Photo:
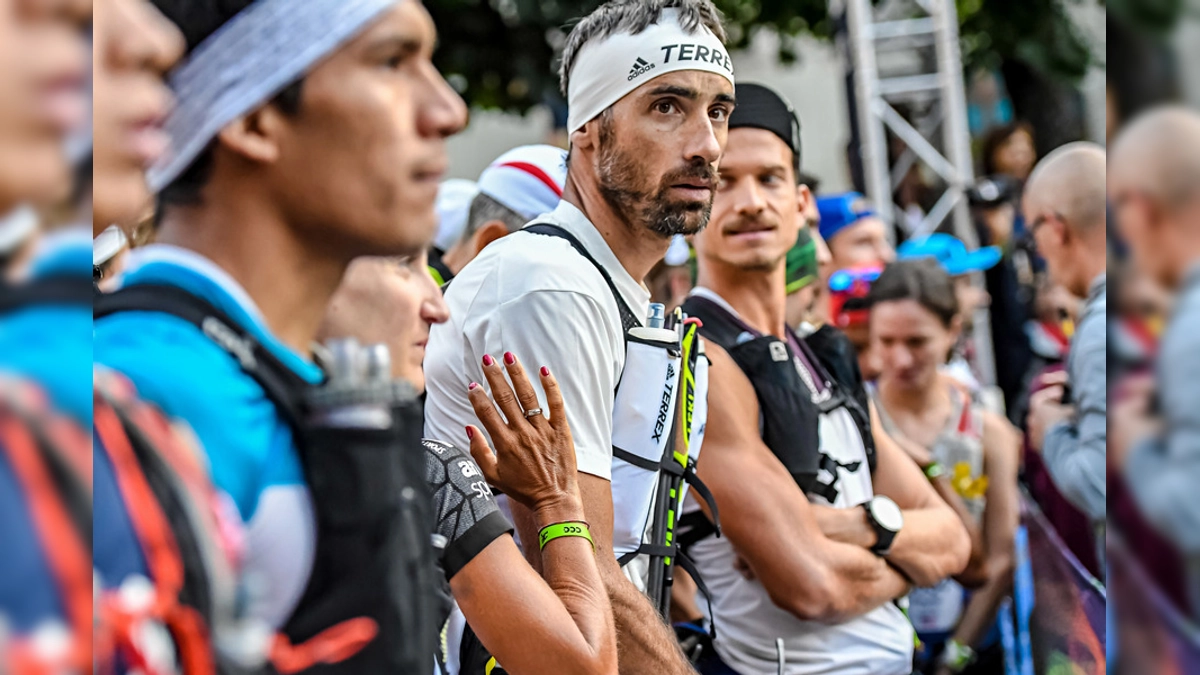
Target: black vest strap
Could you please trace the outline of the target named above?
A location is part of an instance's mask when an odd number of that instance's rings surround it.
[[[563,228],[549,223],[533,223],[522,230],[535,234],[560,238],[566,240],[578,253],[592,264],[599,272],[608,286],[617,304],[624,330],[626,332],[632,328],[642,326],[642,322],[630,308],[621,295],[608,271],[590,254],[579,240]]]
[[[56,305],[85,306],[93,303],[94,289],[91,280],[85,277],[67,276],[63,275],[16,284],[0,282],[0,315],[37,305]]]
[[[303,418],[302,393],[312,386],[284,364],[252,335],[221,310],[202,298],[176,287],[165,285],[140,284],[127,287],[110,294],[98,295],[95,300],[94,317],[99,320],[117,313],[136,311],[164,313],[181,319],[197,327],[213,342],[222,348],[237,360],[243,370],[257,382],[295,431],[300,431]]]

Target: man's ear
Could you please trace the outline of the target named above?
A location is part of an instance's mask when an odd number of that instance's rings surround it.
[[[598,147],[601,122],[600,116],[595,117],[578,130],[569,135],[570,143],[572,149],[587,150],[594,150]]]
[[[473,238],[475,247],[475,255],[477,255],[489,244],[509,234],[509,230],[507,225],[501,221],[497,220],[493,220],[485,223],[477,230]]]
[[[226,149],[251,162],[258,163],[271,163],[277,160],[280,154],[279,142],[285,123],[282,112],[272,105],[266,105],[254,111],[238,118],[224,127],[218,134],[219,141]]]
[[[799,211],[803,216],[811,206],[812,201],[814,198],[810,189],[807,185],[802,184],[797,186],[797,203]]]

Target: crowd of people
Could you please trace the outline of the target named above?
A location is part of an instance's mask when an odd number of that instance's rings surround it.
[[[709,0],[611,0],[574,24],[561,54],[569,149],[522,145],[496,158],[475,181],[447,181],[446,140],[468,124],[467,108],[431,62],[438,29],[417,0],[0,0],[0,646],[0,673],[577,675],[938,675],[1006,673],[1002,621],[1014,591],[1024,489],[1034,496],[1093,574],[1104,578],[1106,527],[1137,537],[1139,526],[1106,518],[1110,476],[1180,564],[1159,581],[1192,589],[1180,609],[1200,608],[1196,500],[1189,498],[1197,463],[1197,272],[1200,255],[1200,116],[1174,107],[1137,118],[1114,142],[1114,174],[1100,145],[1074,142],[1037,161],[1030,127],[1014,123],[988,136],[985,177],[968,190],[976,250],[950,229],[894,243],[895,231],[858,192],[819,193],[801,154],[802,124],[790,102],[768,85],[736,79],[720,15]],[[998,377],[988,382],[975,341],[986,313]],[[1117,323],[1107,319],[1107,272],[1121,240]],[[1106,411],[1114,334],[1121,346],[1114,417]],[[1160,395],[1149,374],[1159,352]]]

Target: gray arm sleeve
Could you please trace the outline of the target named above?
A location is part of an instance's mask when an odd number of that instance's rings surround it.
[[[1072,387],[1076,394],[1076,421],[1059,424],[1048,430],[1044,441],[1042,455],[1053,481],[1066,498],[1093,521],[1101,521],[1106,518],[1107,366],[1105,324],[1101,321],[1092,326],[1100,331],[1098,340],[1093,329],[1087,337],[1081,334],[1072,374]]]

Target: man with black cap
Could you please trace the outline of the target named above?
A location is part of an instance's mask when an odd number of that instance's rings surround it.
[[[722,539],[704,535],[707,522],[700,513],[687,514],[682,535],[712,595],[711,618],[719,629],[704,673],[815,675],[821,673],[908,675],[912,666],[913,629],[893,601],[906,595],[911,584],[932,585],[966,565],[969,543],[965,531],[919,471],[885,435],[871,436],[871,411],[833,377],[786,323],[786,253],[796,242],[812,194],[796,180],[799,161],[799,125],[791,108],[780,96],[763,86],[739,84],[728,144],[720,166],[721,178],[709,228],[695,237],[699,267],[698,285],[684,309],[702,320],[712,362],[709,417],[700,472],[721,506]]]

